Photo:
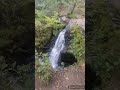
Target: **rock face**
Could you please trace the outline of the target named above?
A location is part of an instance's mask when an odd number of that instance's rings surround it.
[[[60,18],[59,16],[59,21],[65,23],[65,24],[69,24],[71,28],[72,27],[77,25],[80,26],[84,31],[85,29],[85,17],[78,16],[80,17],[78,18],[72,19],[68,19],[67,16],[61,16]]]
[[[59,19],[60,22],[67,24],[69,23],[69,18],[68,20],[67,16],[63,16],[65,15],[59,17]]]
[[[82,30],[85,30],[85,18],[80,18],[76,19],[71,19],[69,23],[72,28],[74,26],[77,25],[79,26],[84,29]]]

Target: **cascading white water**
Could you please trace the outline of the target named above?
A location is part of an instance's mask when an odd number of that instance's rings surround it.
[[[49,60],[50,58],[50,62],[53,69],[57,69],[60,65],[61,61],[60,63],[61,52],[64,50],[65,46],[65,34],[67,30],[65,29],[63,29],[59,34],[55,42],[55,44],[50,53]]]

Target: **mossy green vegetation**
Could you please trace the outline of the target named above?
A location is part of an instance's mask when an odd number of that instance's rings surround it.
[[[33,65],[29,64],[31,65],[24,64],[26,61],[27,56],[34,55],[34,54],[32,51],[33,48],[29,46],[31,46],[32,42],[34,47],[34,38],[33,33],[34,35],[33,29],[34,25],[33,24],[34,19],[32,14],[30,13],[34,12],[33,7],[34,2],[33,1],[25,0],[27,1],[21,0],[17,0],[19,1],[14,0],[10,1],[4,0],[5,1],[0,1],[0,12],[3,12],[1,13],[0,14],[0,52],[0,64],[1,62],[0,69],[0,90],[13,90],[19,87],[16,86],[19,86],[25,89],[26,90],[31,90],[33,85],[34,80],[28,77],[30,74],[30,72],[33,76],[34,72],[30,71],[35,67],[32,67],[32,69],[28,69]],[[30,54],[25,53],[27,52],[30,52]],[[22,63],[23,65],[21,65]],[[29,72],[27,72],[28,70]],[[31,75],[30,77],[32,77]],[[27,85],[28,83],[28,87]],[[22,81],[24,82],[21,82]]]
[[[47,52],[44,52],[40,49],[42,48],[46,48],[46,45],[49,44],[52,39],[53,38],[57,36],[58,34],[62,29],[65,24],[64,24],[59,21],[58,22],[58,17],[61,16],[61,11],[65,11],[64,14],[65,13],[67,12],[66,16],[70,18],[74,18],[76,17],[76,13],[74,13],[74,8],[77,8],[73,6],[81,0],[64,0],[60,1],[54,0],[52,2],[48,0],[36,0],[35,11],[35,69],[36,79],[38,79],[39,78],[42,82],[46,84],[50,81],[52,73],[52,69],[50,65],[48,56]],[[77,60],[76,66],[77,65],[81,65],[81,63],[84,63],[84,55],[85,45],[84,37],[81,32],[80,28],[76,26],[77,27],[72,28],[71,33],[72,39],[70,41],[69,48],[68,52],[72,53],[75,57]],[[63,7],[67,7],[65,9],[69,7],[70,10],[66,9],[68,10],[66,11],[64,9],[62,10]],[[71,12],[72,7],[73,9]],[[75,12],[77,12],[76,9]]]
[[[60,31],[60,29],[65,25],[61,23],[58,20],[58,14],[56,13],[52,16],[45,16],[41,14],[38,13],[40,13],[39,9],[38,11],[36,11],[35,27],[35,34],[36,32],[35,37],[35,58],[36,56],[35,61],[35,65],[36,69],[35,70],[36,74],[36,78],[38,78],[45,84],[47,84],[51,78],[51,69],[49,61],[48,54],[41,51],[42,48],[45,48],[46,44],[49,44],[52,38],[57,35]],[[43,58],[40,58],[41,57]]]
[[[117,22],[115,20],[115,23],[113,19],[118,19],[119,17],[116,18],[116,15],[118,15],[118,13],[114,7],[110,8],[108,8],[109,3],[104,1],[99,0],[95,0],[96,3],[91,6],[87,7],[90,11],[86,12],[88,13],[87,16],[92,10],[92,19],[88,18],[90,19],[88,20],[90,25],[89,30],[86,34],[87,34],[86,40],[88,46],[89,45],[86,49],[87,53],[86,56],[89,57],[90,57],[88,61],[88,58],[86,62],[91,62],[91,66],[96,72],[98,77],[99,76],[100,76],[102,84],[102,90],[104,90],[105,87],[108,86],[110,79],[111,81],[111,76],[113,75],[114,71],[119,71],[120,67],[120,60],[118,56],[120,56],[120,53],[118,53],[120,50],[120,44],[117,43],[120,42],[120,36],[118,35],[120,32],[119,30],[120,28],[116,28],[118,27],[118,24],[114,24]],[[110,11],[112,12],[109,12]]]
[[[44,84],[48,84],[51,78],[51,69],[49,61],[48,56],[47,54],[42,54],[43,58],[40,58],[43,59],[43,62],[40,62],[40,59],[39,57],[38,59],[36,55],[35,66],[36,79],[40,79]]]
[[[35,30],[36,28],[35,35],[35,44],[36,48],[43,48],[46,43],[47,45],[47,43],[50,39],[52,36],[52,29],[48,28],[44,28],[44,27],[40,25],[36,25]]]
[[[4,90],[5,87],[7,87],[7,89],[11,90],[15,89],[12,87],[12,83],[7,79],[7,74],[8,76],[7,70],[4,69],[6,69],[8,65],[5,61],[4,57],[0,56],[0,64],[1,62],[0,69],[0,89],[3,90]]]
[[[36,11],[35,26],[35,44],[36,48],[41,48],[42,47],[46,44],[48,43],[46,42],[50,42],[49,41],[53,36],[55,31],[58,31],[57,34],[59,31],[57,30],[61,28],[62,28],[64,24],[60,23],[58,20],[58,14],[56,13],[52,16],[51,17],[47,16],[44,15],[44,17],[42,14],[38,14],[41,12],[38,10]]]
[[[70,34],[71,38],[72,37],[70,41],[70,43],[68,47],[68,52],[73,53],[73,54],[77,60],[77,63],[75,64],[80,65],[84,63],[85,63],[85,55],[84,57],[85,53],[85,38],[80,27],[79,26],[75,26],[71,29]]]

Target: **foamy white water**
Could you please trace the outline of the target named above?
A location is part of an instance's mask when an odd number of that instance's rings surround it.
[[[49,57],[51,65],[53,69],[56,69],[60,66],[61,62],[60,57],[61,59],[61,52],[64,50],[65,46],[65,37],[66,29],[63,29],[59,34],[55,42],[55,44],[50,53],[50,56]]]

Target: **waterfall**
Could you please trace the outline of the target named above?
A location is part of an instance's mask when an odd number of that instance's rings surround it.
[[[49,57],[52,68],[55,69],[59,68],[61,64],[61,54],[65,47],[65,34],[67,30],[68,29],[63,29],[59,34],[52,49],[50,53],[50,56]]]

